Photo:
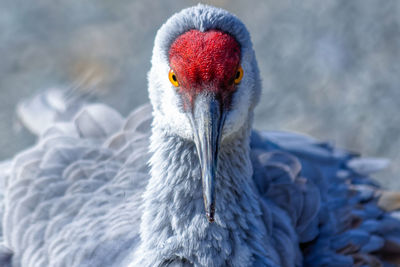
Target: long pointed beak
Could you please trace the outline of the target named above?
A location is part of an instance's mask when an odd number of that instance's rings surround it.
[[[195,134],[195,142],[201,167],[202,182],[203,188],[203,195],[206,215],[210,223],[214,221],[215,207],[215,180],[218,163],[218,155],[222,131],[225,120],[225,112],[223,112],[221,105],[217,99],[212,95],[201,94],[196,97],[191,118],[192,127]]]

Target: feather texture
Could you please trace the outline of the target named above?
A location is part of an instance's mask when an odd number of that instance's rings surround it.
[[[143,189],[149,175],[146,163],[149,154],[147,150],[149,134],[150,113],[145,108],[132,113],[123,124],[120,116],[114,110],[102,105],[93,105],[85,108],[69,123],[59,124],[48,129],[35,147],[20,154],[14,160],[11,174],[6,181],[7,188],[5,201],[6,209],[3,223],[7,247],[13,250],[12,266],[108,266],[119,263],[125,254],[138,243],[138,227],[131,227],[138,224],[140,217],[140,193]],[[147,123],[147,133],[140,128]],[[132,151],[141,152],[139,157]]]
[[[348,168],[346,163],[354,159],[352,155],[310,138],[288,133],[252,131],[250,159],[240,158],[240,143],[235,144],[222,158],[234,156],[240,162],[250,160],[253,170],[252,179],[248,181],[247,190],[253,194],[243,198],[236,204],[231,203],[238,196],[233,193],[243,186],[237,179],[226,181],[220,187],[229,187],[220,203],[215,224],[209,226],[204,217],[201,192],[197,195],[186,196],[167,178],[155,188],[148,188],[151,184],[147,162],[152,154],[148,150],[151,120],[151,108],[148,104],[134,112],[121,123],[117,123],[118,116],[113,109],[101,105],[85,107],[70,123],[56,125],[46,131],[35,147],[20,154],[14,160],[11,171],[6,180],[5,202],[6,208],[3,220],[5,245],[0,252],[0,261],[12,260],[12,266],[123,266],[140,258],[134,252],[143,252],[140,247],[152,240],[158,242],[167,235],[177,236],[169,241],[168,251],[158,259],[166,262],[183,264],[175,258],[165,260],[165,254],[179,258],[181,249],[200,251],[206,244],[196,243],[195,233],[201,229],[210,235],[206,242],[217,242],[217,246],[225,252],[227,263],[215,261],[215,257],[221,258],[221,250],[217,254],[203,255],[199,252],[197,264],[204,266],[218,266],[226,264],[233,266],[246,266],[247,262],[256,261],[254,255],[258,253],[263,266],[302,266],[304,261],[305,266],[351,266],[360,263],[367,265],[386,259],[394,258],[400,246],[400,221],[379,208],[377,202],[379,198],[378,189],[369,179]],[[188,162],[187,167],[196,177],[196,160],[185,146],[194,146],[171,137],[170,142],[163,142],[164,147],[153,148],[153,153],[160,154],[180,146],[179,153],[170,158],[170,162],[160,162],[167,168],[176,168]],[[172,233],[140,233],[139,222],[151,223],[142,217],[142,192],[146,192],[144,198],[149,198],[152,190],[158,193],[152,201],[158,201],[160,208],[154,210],[153,227],[162,227],[155,221],[170,225]],[[232,235],[244,235],[255,242],[247,255],[244,246],[238,251]],[[115,123],[113,129],[101,126],[112,117]],[[168,210],[177,210],[181,218],[168,217]],[[161,189],[167,185],[174,190],[164,196]],[[186,170],[168,171],[173,175],[185,175]],[[190,187],[187,180],[183,179],[178,182],[183,184],[180,190]],[[103,128],[102,136],[88,128]],[[197,261],[185,258],[187,264]],[[205,261],[208,256],[213,258],[212,262]],[[189,220],[186,224],[182,222],[183,217]],[[229,206],[236,208],[228,213]],[[218,232],[218,226],[226,230]],[[223,165],[222,169],[233,169]],[[227,216],[223,221],[219,216]],[[194,178],[193,183],[201,182]],[[237,211],[237,205],[243,207]],[[146,259],[157,259],[153,256]]]
[[[162,27],[157,35],[149,78],[150,105],[141,106],[125,119],[112,108],[99,104],[86,105],[70,119],[52,125],[41,134],[36,145],[16,156],[12,161],[0,165],[2,217],[2,234],[3,242],[0,246],[0,266],[26,267],[53,266],[249,266],[394,266],[399,263],[400,247],[400,216],[398,210],[398,194],[383,192],[367,175],[382,168],[386,163],[382,161],[362,158],[326,143],[302,135],[282,132],[261,132],[252,130],[253,109],[260,93],[259,74],[249,35],[243,24],[234,16],[223,10],[203,5],[199,5],[176,14]],[[234,95],[221,141],[215,187],[217,197],[215,222],[210,224],[204,214],[200,165],[190,129],[180,108],[179,100],[167,80],[167,63],[169,46],[176,37],[190,29],[205,30],[218,29],[232,34],[241,45],[242,67],[246,74]]]

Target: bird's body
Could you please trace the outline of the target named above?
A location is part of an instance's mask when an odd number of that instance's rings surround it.
[[[0,251],[0,262],[13,266],[275,266],[377,266],[397,260],[400,249],[400,222],[396,213],[385,212],[378,206],[379,188],[356,168],[364,162],[350,153],[301,135],[276,132],[258,132],[251,129],[253,109],[260,93],[258,70],[248,33],[237,18],[225,11],[199,4],[174,16],[160,30],[156,39],[149,79],[150,105],[143,106],[124,119],[114,110],[102,105],[90,105],[82,109],[71,121],[57,124],[46,130],[34,147],[16,156],[4,178],[3,246]],[[208,70],[197,73],[199,58],[191,65],[192,75],[184,79],[179,59],[191,53],[181,54],[181,46],[188,48],[192,38],[206,47],[209,41],[216,47],[227,44],[237,54],[236,40],[240,46],[240,57],[227,63],[227,57],[217,54],[207,63],[222,60],[235,72],[239,65],[243,78],[235,75],[229,83],[215,83],[216,79],[227,79],[226,66],[217,78],[210,77]],[[193,35],[188,40],[178,37],[188,32]],[[178,52],[168,54],[171,44]],[[191,92],[193,82],[200,86]],[[236,41],[230,39],[225,33],[232,35]],[[170,63],[176,73],[169,71]],[[173,86],[168,82],[168,71]],[[198,107],[209,107],[205,112]]]

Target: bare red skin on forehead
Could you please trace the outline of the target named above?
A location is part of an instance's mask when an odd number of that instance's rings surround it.
[[[191,30],[179,36],[172,44],[169,51],[169,57],[170,65],[177,77],[179,84],[179,91],[187,97],[191,104],[197,94],[206,91],[215,94],[225,105],[229,105],[232,95],[236,88],[234,81],[235,76],[240,63],[240,46],[233,36],[227,33],[217,30],[211,30],[204,32],[197,30]]]

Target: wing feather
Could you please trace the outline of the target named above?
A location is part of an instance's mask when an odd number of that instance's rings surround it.
[[[5,209],[3,220],[5,245],[3,254],[0,245],[0,264],[3,258],[16,265],[31,266],[96,266],[100,265],[110,266],[123,260],[127,253],[133,250],[140,238],[138,234],[141,210],[141,195],[147,183],[149,154],[148,149],[151,120],[151,109],[148,105],[132,113],[125,120],[114,110],[104,105],[94,104],[85,107],[75,115],[74,119],[69,122],[58,123],[50,127],[40,136],[37,144],[32,148],[19,154],[9,166],[10,170],[4,179]],[[13,256],[9,253],[12,249]]]
[[[337,148],[328,143],[322,143],[311,138],[292,133],[270,132],[253,132],[251,141],[254,170],[254,180],[261,194],[266,200],[271,201],[289,217],[300,242],[304,257],[304,265],[309,266],[381,266],[400,261],[400,221],[393,211],[400,209],[399,192],[384,192],[368,175],[384,168],[387,164],[386,160],[361,158],[354,154]]]

